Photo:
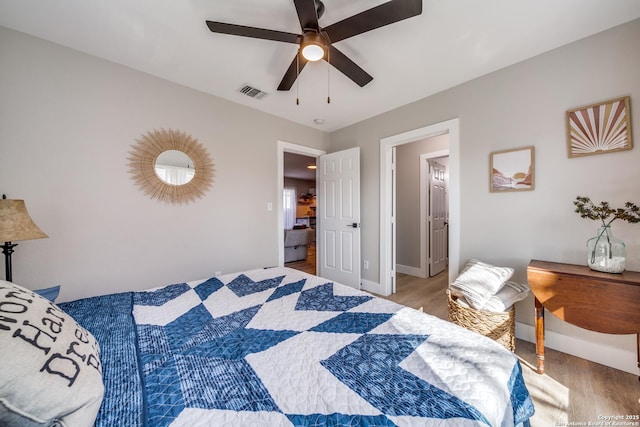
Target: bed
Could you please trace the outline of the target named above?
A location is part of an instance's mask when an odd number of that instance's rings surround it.
[[[104,385],[102,400],[84,402],[81,407],[98,409],[95,426],[503,426],[526,425],[534,410],[517,357],[493,341],[429,315],[316,276],[286,268],[268,268],[160,287],[145,291],[105,295],[59,304],[59,308],[81,325],[74,333],[96,337],[97,346],[87,339],[80,340],[99,349],[100,371]],[[55,380],[72,378],[68,374],[51,376]]]

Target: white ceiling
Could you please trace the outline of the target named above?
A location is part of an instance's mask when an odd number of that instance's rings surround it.
[[[316,170],[308,169],[307,166],[311,164],[316,164],[316,159],[312,157],[294,153],[284,152],[284,159],[283,170],[285,178],[290,178],[316,181]]]
[[[362,89],[340,73],[323,62],[308,64],[300,75],[298,90],[300,105],[296,105],[296,85],[288,92],[277,92],[276,88],[298,49],[294,44],[211,33],[204,22],[211,20],[296,33],[300,31],[293,0],[0,0],[0,25],[42,38],[262,111],[329,132],[379,114],[603,30],[640,17],[640,0],[424,0],[422,15],[338,42],[335,46],[375,78]],[[385,0],[324,0],[326,11],[319,24],[323,27],[380,4]],[[245,83],[269,93],[263,100],[252,99],[236,91]],[[315,124],[314,119],[324,119],[324,125]],[[331,104],[326,103],[329,85]]]

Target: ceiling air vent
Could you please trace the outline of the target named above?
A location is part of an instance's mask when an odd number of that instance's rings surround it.
[[[252,98],[254,98],[260,100],[269,95],[265,92],[249,85],[243,85],[238,91]]]

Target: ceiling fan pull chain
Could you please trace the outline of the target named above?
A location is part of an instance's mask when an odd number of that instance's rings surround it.
[[[299,63],[300,51],[298,51],[298,53],[296,56],[296,105],[299,105]]]
[[[327,100],[327,104],[330,104],[330,70],[331,66],[330,61],[330,48],[327,52],[327,91],[328,89],[327,95],[328,93]]]

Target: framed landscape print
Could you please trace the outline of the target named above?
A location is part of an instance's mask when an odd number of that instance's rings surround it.
[[[521,191],[529,191],[534,190],[534,146],[494,152],[490,153],[490,192],[496,192]]]
[[[632,149],[632,140],[630,116],[630,98],[628,96],[570,110],[566,112],[568,154],[570,158]]]

